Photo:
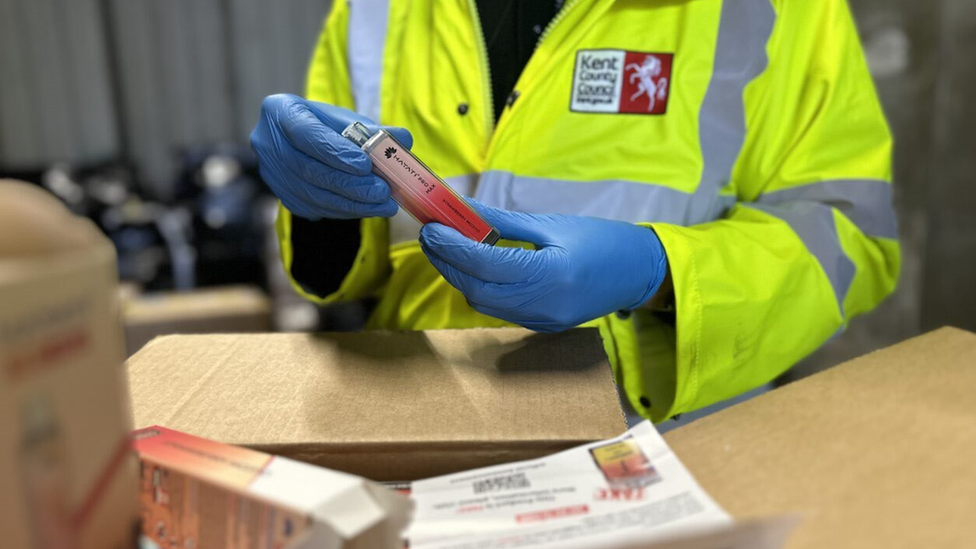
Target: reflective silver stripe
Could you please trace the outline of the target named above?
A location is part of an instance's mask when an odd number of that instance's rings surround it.
[[[817,259],[831,283],[841,315],[844,316],[844,301],[857,269],[841,246],[837,232],[832,209],[828,205],[811,202],[792,202],[781,204],[764,204],[752,203],[747,206],[766,212],[786,222],[800,238],[809,252]]]
[[[412,217],[401,208],[395,216],[390,219],[390,227],[389,231],[391,244],[395,244],[418,239],[419,234],[420,224]],[[445,182],[461,195],[466,196],[470,196],[471,192],[478,177],[476,174],[471,174],[446,178]]]
[[[383,55],[388,23],[389,0],[349,0],[349,16],[347,34],[347,53],[351,88],[357,112],[376,122],[380,122],[381,86],[381,79],[383,67]]]
[[[766,46],[775,25],[776,14],[769,0],[724,0],[712,78],[700,111],[699,130],[704,166],[701,181],[695,195],[701,198],[692,202],[692,218],[696,208],[708,208],[707,198],[716,196],[728,183],[746,137],[744,94],[746,86],[763,72],[768,64]],[[890,187],[858,186],[857,190],[843,182],[832,182],[767,193],[748,206],[766,212],[788,223],[823,269],[834,291],[840,313],[844,316],[844,301],[857,269],[841,247],[831,206],[836,207],[865,230],[877,231],[885,235],[894,233],[893,216],[889,221],[877,206],[890,206]]]
[[[716,206],[710,202],[719,196],[719,191],[729,183],[732,171],[744,143],[746,133],[744,100],[743,96],[746,86],[767,68],[766,46],[774,27],[776,15],[770,0],[725,0],[722,4],[720,22],[711,79],[699,113],[699,136],[704,166],[690,218],[704,218]]]
[[[557,213],[598,217],[629,222],[660,222],[684,225],[697,224],[718,219],[736,201],[733,196],[708,197],[709,209],[693,206],[701,197],[697,194],[686,193],[665,186],[627,181],[605,181],[585,182],[518,176],[504,171],[491,171],[483,174],[477,185],[476,199],[488,205],[528,213]]]
[[[897,223],[893,208],[893,192],[891,183],[879,180],[831,180],[765,193],[758,198],[758,202],[766,204],[777,204],[800,201],[817,202],[836,208],[862,230],[866,235],[887,238],[897,238]]]
[[[700,182],[694,193],[687,193],[659,185],[626,181],[604,181],[582,182],[518,176],[506,172],[492,171],[485,174],[479,182],[476,197],[487,204],[529,213],[560,213],[597,216],[631,222],[662,222],[686,225],[698,224],[718,219],[735,201],[735,197],[720,192],[729,182],[733,168],[745,141],[745,111],[743,95],[747,85],[764,71],[768,63],[766,46],[774,28],[776,14],[769,0],[726,0],[722,7],[712,74],[699,114],[699,129],[703,166]]]

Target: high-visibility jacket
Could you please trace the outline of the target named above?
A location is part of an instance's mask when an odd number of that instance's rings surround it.
[[[667,253],[674,285],[676,318],[667,323],[651,312],[597,319],[616,377],[636,410],[657,421],[725,399],[772,380],[842,330],[850,319],[871,309],[895,288],[900,266],[890,180],[891,140],[845,0],[676,0],[569,0],[544,32],[496,126],[493,120],[490,75],[475,0],[337,0],[318,44],[308,77],[307,98],[353,109],[381,123],[409,128],[415,139],[414,151],[453,187],[487,204],[517,211],[576,214],[645,224],[655,230]],[[314,296],[296,281],[295,288],[317,303],[380,296],[367,327],[407,330],[504,326],[505,322],[476,313],[427,261],[416,241],[418,225],[402,213],[392,219],[363,219],[358,258],[336,293]],[[293,256],[290,213],[281,208],[278,223],[283,262],[289,270]]]

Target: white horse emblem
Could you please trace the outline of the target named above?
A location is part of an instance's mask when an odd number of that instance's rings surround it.
[[[635,71],[630,76],[630,84],[639,81],[638,91],[631,96],[630,101],[634,101],[642,95],[647,95],[649,102],[648,111],[653,111],[657,100],[666,100],[668,92],[668,78],[661,76],[663,69],[661,60],[653,55],[647,55],[642,64],[631,63],[624,67],[626,71]]]

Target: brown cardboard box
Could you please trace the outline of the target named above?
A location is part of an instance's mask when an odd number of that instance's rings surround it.
[[[0,181],[0,537],[3,548],[54,547],[70,549],[113,549],[131,546],[138,518],[136,465],[128,449],[129,416],[122,372],[123,344],[116,298],[116,271],[114,249],[91,223],[74,217],[58,202],[38,188]]]
[[[128,352],[130,356],[155,337],[174,334],[248,333],[270,331],[272,327],[271,316],[272,307],[269,298],[257,288],[246,286],[229,286],[182,292],[162,292],[127,296],[123,302],[123,314]]]
[[[855,360],[784,387],[666,434],[665,438],[707,492],[737,518],[800,512],[803,519],[787,548],[976,548],[976,335],[956,329],[946,328]]]
[[[615,437],[627,429],[598,330],[584,329],[553,335],[534,334],[517,328],[399,333],[290,334],[179,336],[157,338],[128,361],[136,427],[159,425],[211,439],[249,447],[377,480],[411,480],[499,463],[538,457],[587,442]]]

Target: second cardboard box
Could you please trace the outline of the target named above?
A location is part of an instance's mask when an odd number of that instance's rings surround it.
[[[614,437],[627,430],[609,365],[597,329],[583,329],[545,336],[516,328],[402,333],[384,332],[321,334],[292,334],[173,336],[155,340],[128,361],[135,426],[161,425],[211,439],[239,445],[383,481],[412,480],[494,464],[539,457],[588,442]]]

